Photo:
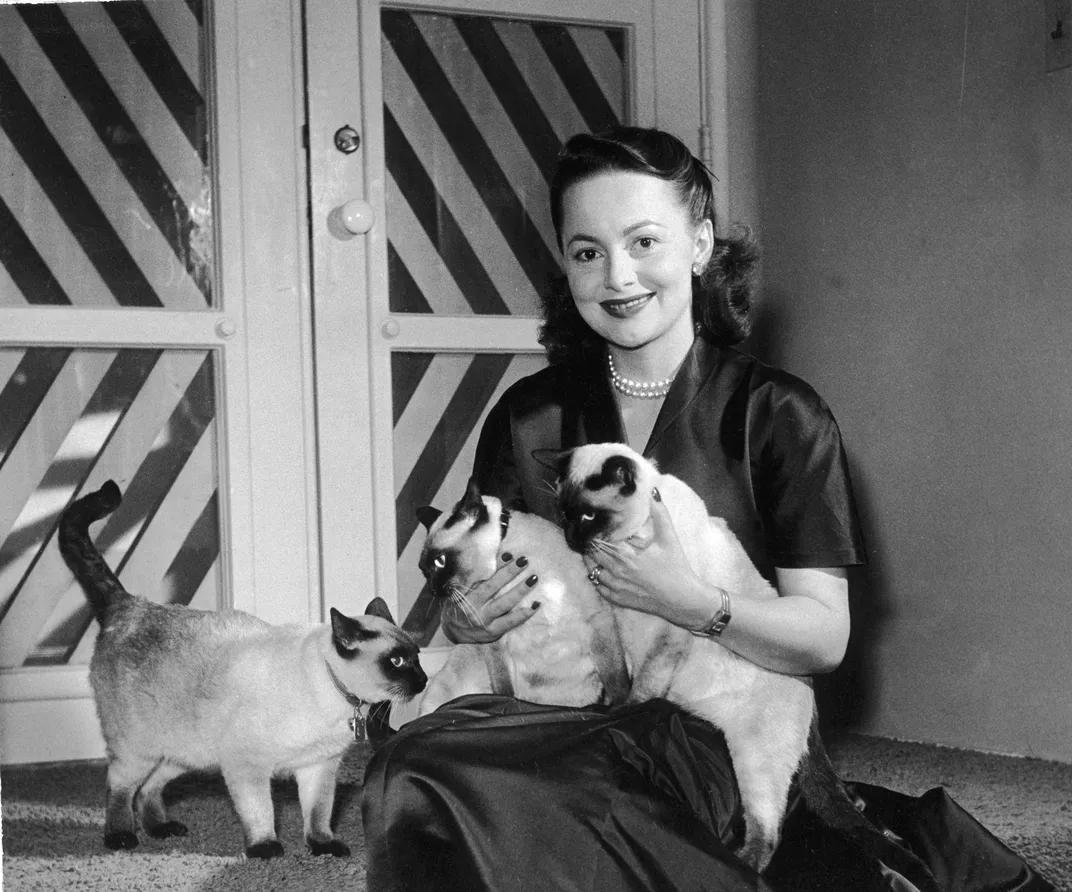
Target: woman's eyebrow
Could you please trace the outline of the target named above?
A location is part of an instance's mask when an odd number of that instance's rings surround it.
[[[649,226],[654,226],[665,229],[666,227],[654,220],[646,219],[632,224],[627,227],[622,231],[622,235],[626,236],[639,229]],[[575,242],[594,242],[598,243],[599,240],[595,237],[584,233],[577,233],[568,240],[567,245],[573,244]]]
[[[582,233],[577,233],[568,240],[567,245],[571,245],[576,242],[598,242],[598,240],[593,236]]]
[[[662,228],[666,228],[654,220],[646,219],[631,225],[624,230],[623,231],[623,235],[627,235],[638,229],[648,226],[656,226]]]

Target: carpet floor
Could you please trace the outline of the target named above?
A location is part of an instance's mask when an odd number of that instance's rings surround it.
[[[301,818],[294,784],[283,781],[274,787],[278,830],[287,854],[267,862],[243,859],[241,830],[220,778],[191,776],[174,782],[167,788],[171,816],[189,825],[189,836],[163,841],[144,839],[135,852],[110,853],[102,846],[105,769],[103,763],[10,767],[0,770],[0,798],[2,805],[3,888],[9,892],[102,892],[119,889],[140,892],[281,892],[310,889],[361,892],[366,889],[359,792],[368,748],[356,747],[343,762],[337,799],[337,833],[354,851],[349,859],[309,856],[301,837]],[[828,738],[828,749],[841,777],[883,785],[915,796],[939,784],[997,836],[1025,858],[1063,892],[1072,892],[1072,765],[988,754],[854,735]]]

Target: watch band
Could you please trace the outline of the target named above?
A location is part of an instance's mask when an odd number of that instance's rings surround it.
[[[720,606],[708,622],[698,629],[690,630],[694,635],[712,638],[719,638],[731,620],[731,606],[729,594],[724,588],[717,587],[720,597]]]

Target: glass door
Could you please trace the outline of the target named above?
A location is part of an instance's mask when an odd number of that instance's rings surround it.
[[[214,608],[228,600],[219,495],[227,473],[220,460],[221,379],[227,345],[239,322],[222,311],[218,285],[204,20],[198,4],[71,4],[0,6],[0,346],[0,663],[7,697],[49,686],[77,694],[96,634],[96,623],[54,544],[57,519],[66,505],[112,478],[124,493],[123,504],[94,531],[97,544],[128,587],[160,601]]]
[[[445,644],[426,599],[417,560],[423,536],[414,509],[425,504],[447,509],[463,494],[476,442],[486,412],[511,383],[545,364],[537,338],[540,291],[561,271],[548,206],[549,183],[559,149],[568,136],[622,122],[665,126],[695,144],[699,123],[697,3],[660,0],[546,2],[482,0],[461,4],[333,2],[307,6],[314,278],[325,591],[330,602],[354,584],[384,595],[424,643]],[[345,125],[358,132],[361,147],[348,154],[335,146],[336,133]],[[353,445],[367,442],[373,447],[364,454]]]
[[[92,530],[96,543],[128,589],[155,601],[209,608],[236,606],[273,621],[319,619],[315,501],[315,483],[304,397],[308,332],[300,311],[307,291],[305,173],[299,138],[304,114],[300,68],[266,62],[291,58],[301,16],[277,2],[273,17],[240,0],[157,0],[147,3],[88,2],[0,5],[0,753],[5,763],[98,757],[104,753],[86,674],[97,626],[56,545],[56,521],[69,502],[114,478],[123,493],[123,505]]]

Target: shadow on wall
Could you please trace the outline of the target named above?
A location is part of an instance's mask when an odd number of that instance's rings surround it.
[[[868,557],[868,565],[849,569],[851,629],[846,655],[841,665],[832,674],[816,677],[816,692],[822,724],[827,729],[852,729],[866,725],[873,715],[879,668],[875,653],[890,612],[890,590],[882,569],[882,556],[886,552],[875,520],[882,507],[873,503],[867,470],[853,459],[853,443],[846,442],[851,478]],[[791,296],[772,289],[765,289],[758,304],[752,334],[742,346],[745,351],[774,366],[796,373],[795,369],[786,366],[786,347],[788,329],[783,307],[791,305]],[[809,381],[821,394],[823,389],[815,382]]]

